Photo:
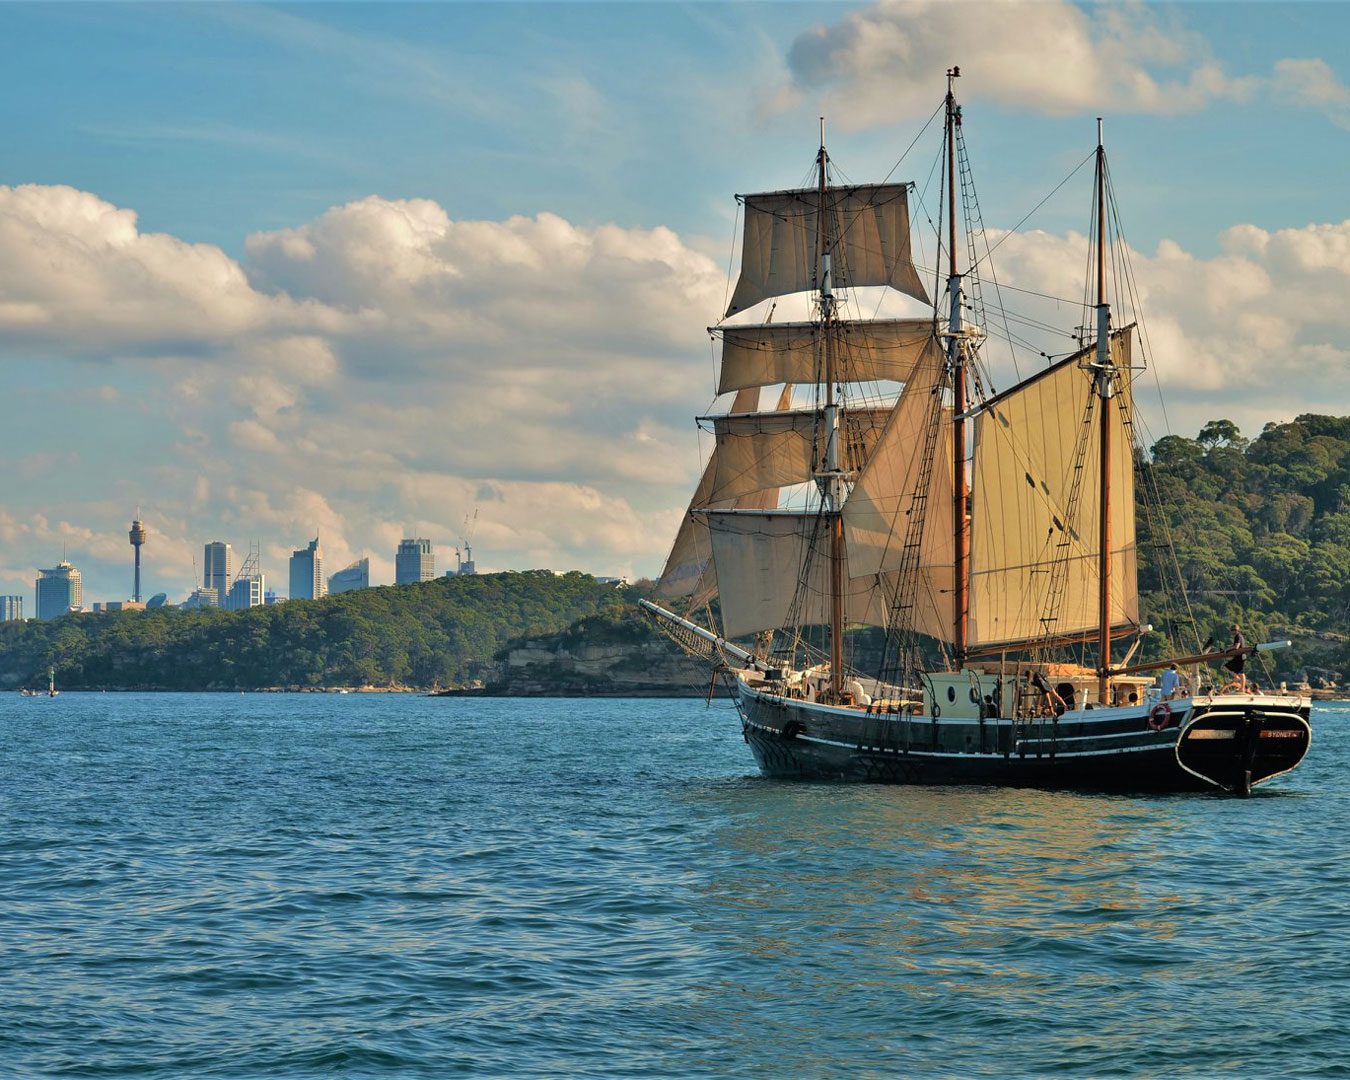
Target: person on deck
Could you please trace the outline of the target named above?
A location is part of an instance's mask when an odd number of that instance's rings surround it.
[[[1174,663],[1162,674],[1160,682],[1161,696],[1162,700],[1169,701],[1177,698],[1180,681],[1180,676],[1178,665]]]
[[[1047,714],[1052,713],[1057,716],[1061,715],[1067,710],[1067,706],[1063,699],[1051,686],[1043,675],[1037,671],[1028,671],[1026,675],[1029,683],[1041,696],[1041,710]]]
[[[1225,668],[1233,674],[1234,680],[1239,686],[1240,691],[1246,691],[1247,681],[1245,675],[1245,655],[1240,653],[1223,664]],[[1235,623],[1232,627],[1233,641],[1230,649],[1239,650],[1245,648],[1245,641],[1239,625]]]

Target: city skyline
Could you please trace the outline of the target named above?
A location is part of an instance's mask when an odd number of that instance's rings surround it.
[[[575,567],[633,578],[657,573],[708,448],[687,419],[712,407],[707,327],[723,308],[738,191],[792,187],[811,168],[822,114],[841,174],[860,180],[887,175],[939,100],[953,62],[989,229],[1010,230],[1089,153],[1101,114],[1156,356],[1138,394],[1151,439],[1229,416],[1251,437],[1265,421],[1342,408],[1350,366],[1350,313],[1336,300],[1350,274],[1350,215],[1334,183],[1350,156],[1350,69],[1329,43],[1350,20],[1343,5],[1079,6],[1051,0],[982,6],[986,34],[962,34],[965,4],[540,5],[522,35],[512,5],[0,5],[0,87],[29,106],[13,115],[0,177],[0,386],[13,405],[1,454],[8,485],[0,507],[0,594],[25,594],[65,546],[92,595],[122,600],[132,594],[126,515],[139,503],[148,528],[142,593],[182,597],[198,583],[205,538],[260,536],[274,580],[301,539],[319,532],[333,567],[369,554],[372,580],[391,581],[401,538],[432,537],[449,567],[467,511],[482,506],[482,569]],[[1077,295],[1090,197],[1073,181],[995,252],[999,280],[1060,296]],[[895,177],[926,183],[928,158],[904,161]]]
[[[400,580],[396,571],[389,581],[371,580],[369,554],[365,554],[330,575],[325,573],[323,552],[317,536],[306,547],[292,550],[285,564],[290,588],[286,594],[277,594],[265,585],[266,571],[261,565],[261,544],[251,545],[250,554],[236,570],[232,543],[216,540],[205,543],[199,581],[179,594],[167,589],[156,592],[155,597],[166,597],[170,606],[199,605],[202,594],[211,593],[216,607],[254,606],[277,599],[320,599],[328,595],[369,587],[431,580],[438,576],[474,575],[476,571],[474,561],[463,561],[460,567],[435,571],[436,544],[424,538],[402,538],[393,561],[396,566],[400,557],[407,557],[407,581]],[[81,569],[64,557],[54,569],[41,569],[31,588],[34,612],[40,609],[39,584],[62,568],[68,568],[74,575],[76,603],[82,611],[117,610],[138,602],[132,597],[111,596],[85,602]],[[258,583],[236,594],[242,580],[252,578]],[[296,592],[296,581],[309,582],[311,591]],[[134,588],[138,567],[135,555],[131,562]],[[342,588],[333,589],[330,583],[340,580]],[[25,594],[17,594],[23,611]],[[143,532],[148,531],[138,518]],[[0,600],[10,599],[0,593]]]

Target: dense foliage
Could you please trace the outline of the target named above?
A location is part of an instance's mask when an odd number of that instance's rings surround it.
[[[311,601],[304,600],[234,612],[161,610],[110,614],[71,614],[56,620],[0,624],[0,686],[45,685],[48,666],[55,666],[58,685],[69,688],[221,689],[302,686],[446,686],[473,679],[509,637],[561,631],[584,618],[618,612],[628,603],[631,590],[598,583],[591,575],[540,570],[440,579],[413,585],[375,588]]]
[[[1152,447],[1151,460],[1142,464],[1138,528],[1143,609],[1155,626],[1169,628],[1181,646],[1193,646],[1212,634],[1226,645],[1228,624],[1242,622],[1249,642],[1268,636],[1291,636],[1296,648],[1269,656],[1274,670],[1287,677],[1306,667],[1350,670],[1350,653],[1344,636],[1350,609],[1350,419],[1308,414],[1284,424],[1268,424],[1257,438],[1248,441],[1230,420],[1211,420],[1194,439],[1168,435]],[[1156,491],[1156,507],[1149,507],[1145,489]]]

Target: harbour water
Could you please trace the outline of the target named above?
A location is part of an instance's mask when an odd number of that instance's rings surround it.
[[[53,699],[0,698],[0,1077],[641,1077],[1329,1077],[1350,1075],[1350,860],[1342,853],[1350,806],[1350,705],[1317,706],[1307,762],[1246,800],[1221,796],[1109,796],[970,788],[923,789],[773,782],[757,776],[733,711],[692,701],[430,699],[403,695],[66,695]]]

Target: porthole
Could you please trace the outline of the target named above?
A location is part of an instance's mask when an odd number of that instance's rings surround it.
[[[956,699],[956,692],[954,687],[950,686],[947,689],[948,702],[954,702]]]

